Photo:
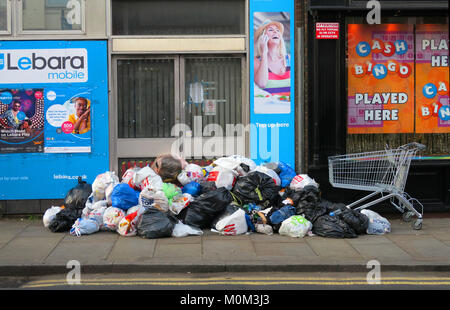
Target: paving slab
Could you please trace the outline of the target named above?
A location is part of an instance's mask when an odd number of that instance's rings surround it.
[[[327,258],[327,257],[338,258],[360,258],[361,254],[356,251],[346,239],[324,238],[314,236],[305,239],[308,244],[314,252],[320,257]]]
[[[148,261],[152,259],[154,255],[155,248],[157,240],[155,239],[146,239],[138,237],[119,237],[115,243],[113,248],[109,254],[107,260],[116,263],[140,263]]]
[[[429,235],[423,236],[416,236],[413,238],[407,235],[395,235],[391,234],[386,236],[395,243],[399,247],[409,254],[414,260],[420,261],[437,260],[435,261],[446,260],[450,260],[450,247],[441,241],[438,240]]]
[[[192,257],[200,259],[202,256],[202,247],[201,243],[164,243],[157,241],[154,256],[156,258],[180,258],[178,257],[186,258],[190,258]]]
[[[0,265],[30,264],[39,264],[43,262],[49,254],[56,248],[60,241],[64,236],[59,236],[35,237],[32,238],[28,237],[16,237],[0,249]]]
[[[71,260],[76,260],[83,264],[94,263],[100,262],[101,263],[106,263],[108,256],[111,251],[118,236],[114,234],[108,235],[99,233],[91,235],[87,238],[79,237],[68,235],[64,237],[58,245],[48,256],[45,261],[48,264],[64,264]]]
[[[303,259],[309,259],[313,260],[318,258],[318,257],[306,242],[302,243],[294,242],[281,242],[273,243],[256,242],[254,245],[256,254],[258,259],[275,259],[279,260],[282,258],[289,258],[294,260]]]
[[[249,239],[243,240],[231,239],[226,237],[221,239],[204,239],[202,245],[202,255],[203,259],[207,259],[215,261],[228,261],[247,260],[251,260],[256,258],[256,254],[252,243]]]

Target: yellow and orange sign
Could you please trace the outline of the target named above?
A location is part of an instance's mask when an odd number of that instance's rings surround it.
[[[373,25],[351,24],[348,27],[348,133],[405,133],[414,132],[414,30],[412,25],[396,24]]]
[[[436,24],[424,24],[416,26],[416,133],[450,133],[450,113],[449,90],[449,44],[448,25]]]
[[[348,134],[363,133],[450,133],[449,71],[448,62],[448,25],[417,25],[414,31],[414,25],[400,24],[367,25],[362,24],[349,24],[348,29]]]

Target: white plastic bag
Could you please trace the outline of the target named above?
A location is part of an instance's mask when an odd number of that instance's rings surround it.
[[[115,231],[117,230],[118,225],[123,218],[125,217],[125,213],[122,209],[114,207],[108,207],[104,212],[102,229],[106,230]]]
[[[138,167],[134,167],[126,170],[122,177],[122,179],[121,183],[123,183],[128,184],[131,188],[136,189],[138,189],[138,184],[137,186],[134,182],[135,177],[134,179],[135,174],[141,169]]]
[[[117,183],[112,183],[108,185],[108,186],[105,190],[105,199],[107,202],[108,206],[112,206],[112,198],[111,200],[113,190],[116,184]]]
[[[376,235],[380,235],[391,232],[391,226],[389,221],[374,211],[368,209],[364,209],[360,211],[360,212],[365,215],[369,218],[369,224],[367,230],[366,229],[367,234]]]
[[[211,172],[208,174],[207,181],[210,182],[214,182],[217,188],[224,187],[230,191],[233,187],[237,177],[237,172],[221,166],[216,166],[218,167],[213,168]]]
[[[55,218],[56,214],[60,212],[62,209],[62,208],[57,206],[53,206],[46,210],[43,216],[43,221],[44,227],[48,228],[51,221]]]
[[[240,164],[239,160],[229,157],[221,157],[213,162],[214,165],[231,170],[235,170],[239,165]]]
[[[128,215],[137,211],[142,207],[141,205],[137,205],[133,207],[132,207],[127,210],[126,211],[126,215]]]
[[[142,191],[145,187],[149,187],[156,190],[161,189],[162,187],[163,182],[161,178],[151,167],[147,166],[146,166],[135,173],[133,179],[134,177],[133,182],[138,189]]]
[[[92,210],[87,216],[87,219],[93,219],[97,221],[100,227],[103,225],[103,220],[104,214],[108,206],[102,206]]]
[[[252,160],[241,155],[232,155],[228,157],[230,158],[246,165],[249,166],[250,170],[251,171],[252,171],[257,167],[256,163]]]
[[[169,201],[165,194],[162,190],[154,190],[149,187],[145,187],[141,192],[139,196],[139,205],[146,207],[154,206],[155,207],[160,210],[166,213],[169,209]]]
[[[271,177],[274,181],[277,186],[281,186],[281,180],[279,176],[275,171],[264,166],[257,166],[254,171],[258,171],[267,175]]]
[[[85,208],[82,210],[82,214],[81,217],[84,218],[88,218],[89,214],[93,211],[100,208],[104,207],[108,207],[108,204],[106,200],[101,200],[93,203],[86,204]]]
[[[303,174],[299,174],[293,178],[290,184],[290,188],[294,190],[301,190],[306,186],[312,185],[318,188],[320,186],[315,182],[316,181],[308,176],[309,175]]]
[[[193,201],[193,197],[189,194],[185,193],[184,194],[175,196],[172,201],[172,203],[169,207],[169,210],[175,214],[178,215],[182,210],[188,206],[191,201]]]
[[[283,221],[281,226],[279,230],[279,234],[282,235],[293,237],[302,238],[312,229],[312,223],[302,216],[298,215],[294,215]]]
[[[273,234],[273,230],[272,226],[271,226],[267,224],[262,224],[257,223],[255,226],[256,232],[268,235],[272,235]]]
[[[180,173],[177,178],[178,180],[183,186],[193,181],[198,182],[202,180],[204,176],[203,169],[199,165],[193,164],[188,164]]]
[[[138,207],[134,212],[127,215],[123,218],[121,220],[118,225],[117,230],[118,233],[122,236],[135,236],[137,233],[137,228],[142,218],[142,214],[146,211],[144,207]]]
[[[191,235],[202,235],[203,233],[203,231],[201,229],[191,226],[184,224],[180,221],[174,226],[174,228],[172,233],[172,237],[185,237]]]
[[[114,185],[119,183],[119,179],[115,174],[115,172],[108,171],[106,172],[101,174],[97,176],[92,184],[92,192],[95,199],[100,200],[104,200],[106,196],[105,192],[106,192],[107,187],[111,184],[115,184]]]
[[[248,230],[248,228],[244,210],[240,209],[232,214],[220,220],[216,223],[215,228],[220,234],[225,235],[237,235],[246,233]]]

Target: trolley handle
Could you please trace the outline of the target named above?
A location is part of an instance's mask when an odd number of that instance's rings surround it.
[[[420,151],[426,149],[426,146],[423,144],[415,142],[412,142],[402,146],[401,148],[410,149],[416,149]]]

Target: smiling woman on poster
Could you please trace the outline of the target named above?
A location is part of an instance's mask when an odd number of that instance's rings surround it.
[[[254,39],[254,114],[289,114],[291,110],[290,104],[291,98],[291,77],[290,56],[287,51],[285,39],[289,45],[289,12],[254,12],[254,20],[259,22],[255,24]]]
[[[75,105],[75,113],[70,115],[69,116],[69,120],[74,126],[72,131],[76,134],[82,134],[88,132],[90,129],[90,109],[89,102],[86,98],[82,97],[78,97],[74,99]]]
[[[290,58],[286,51],[285,43],[283,38],[284,26],[279,22],[270,20],[266,20],[262,25],[257,28],[254,38],[255,42],[254,75],[254,82],[259,88],[273,95],[278,96],[277,99],[287,99],[289,102],[290,90]],[[256,90],[254,95],[257,95]]]

